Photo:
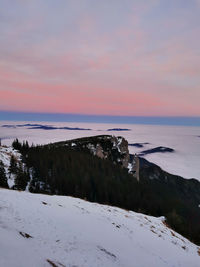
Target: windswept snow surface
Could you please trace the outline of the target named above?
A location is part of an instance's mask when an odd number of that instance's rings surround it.
[[[82,200],[70,197],[62,196],[51,196],[0,189],[0,267],[49,267],[53,266],[64,267],[137,267],[160,267],[165,266],[172,267],[199,267],[200,257],[198,254],[198,247],[164,225],[161,218],[157,218],[114,207],[92,203]]]

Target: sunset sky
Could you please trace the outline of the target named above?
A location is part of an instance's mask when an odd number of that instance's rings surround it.
[[[200,116],[200,0],[95,0],[1,0],[0,13],[0,111],[7,111],[48,112],[65,113],[140,116]]]

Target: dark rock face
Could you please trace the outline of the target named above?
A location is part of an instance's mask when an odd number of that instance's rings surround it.
[[[73,148],[75,150],[83,150],[88,151],[94,155],[102,159],[106,159],[111,160],[114,164],[118,164],[123,166],[124,168],[128,168],[129,161],[130,159],[128,147],[128,143],[124,138],[120,136],[118,137],[107,135],[98,135],[100,136],[89,137],[76,139],[68,141],[56,143],[54,144],[59,146],[62,145],[66,145]]]
[[[128,144],[127,140],[126,140],[122,137],[112,137],[113,143],[117,149],[120,154],[121,154],[122,160],[121,159],[122,163],[122,166],[126,168],[128,167],[129,159],[129,155]]]
[[[132,170],[133,176],[137,179],[138,183],[140,179],[139,173],[140,167],[140,161],[138,156],[137,155],[133,155],[133,160],[131,161],[130,159],[130,161],[132,165]],[[131,160],[131,157],[130,158]]]
[[[134,155],[130,156],[128,147],[128,143],[126,139],[120,136],[116,137],[117,136],[105,135],[98,135],[100,136],[89,137],[76,139],[68,141],[56,143],[54,145],[62,146],[63,145],[73,148],[74,150],[83,151],[87,151],[100,158],[109,160],[113,163],[117,165],[120,165],[125,168],[129,170],[127,171],[131,174],[139,181],[139,165],[140,163],[138,158],[137,155]]]

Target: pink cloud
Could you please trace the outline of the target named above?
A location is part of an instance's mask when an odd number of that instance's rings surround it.
[[[0,109],[12,110],[85,113],[123,115],[200,115],[200,109],[196,99],[200,99],[200,63],[199,52],[195,49],[199,41],[197,30],[192,30],[190,34],[182,34],[163,40],[154,32],[148,31],[142,25],[145,15],[160,2],[156,0],[149,3],[143,1],[133,6],[126,20],[119,20],[117,27],[114,23],[112,31],[101,28],[102,21],[97,21],[94,14],[82,14],[73,25],[72,29],[66,25],[66,29],[53,33],[49,29],[50,33],[42,37],[40,30],[43,26],[41,13],[38,21],[33,16],[27,25],[17,25],[16,32],[20,34],[20,38],[26,37],[27,44],[18,42],[18,36],[11,31],[8,35],[10,50],[6,51],[6,47],[0,44],[0,50],[8,52],[1,53],[0,74]],[[172,27],[177,27],[172,19],[168,25],[168,19],[164,24],[166,32]],[[192,44],[186,39],[189,35],[192,40],[196,36],[197,44]],[[34,42],[28,40],[31,35]]]

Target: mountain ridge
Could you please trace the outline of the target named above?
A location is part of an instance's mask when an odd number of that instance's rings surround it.
[[[112,205],[141,212],[155,216],[165,216],[169,225],[177,231],[199,245],[200,243],[200,228],[199,224],[200,216],[199,210],[200,198],[200,183],[194,179],[189,180],[178,176],[167,173],[158,166],[140,157],[138,159],[139,179],[136,179],[130,165],[135,157],[135,155],[129,155],[128,148],[128,143],[120,137],[116,138],[108,135],[103,135],[85,138],[82,138],[40,146],[29,147],[26,141],[22,144],[17,141],[12,145],[22,153],[22,165],[18,164],[21,169],[19,173],[9,173],[15,184],[13,188],[17,189],[26,190],[36,193],[40,193],[64,195],[69,195],[95,202]],[[127,156],[129,156],[129,163]]]

